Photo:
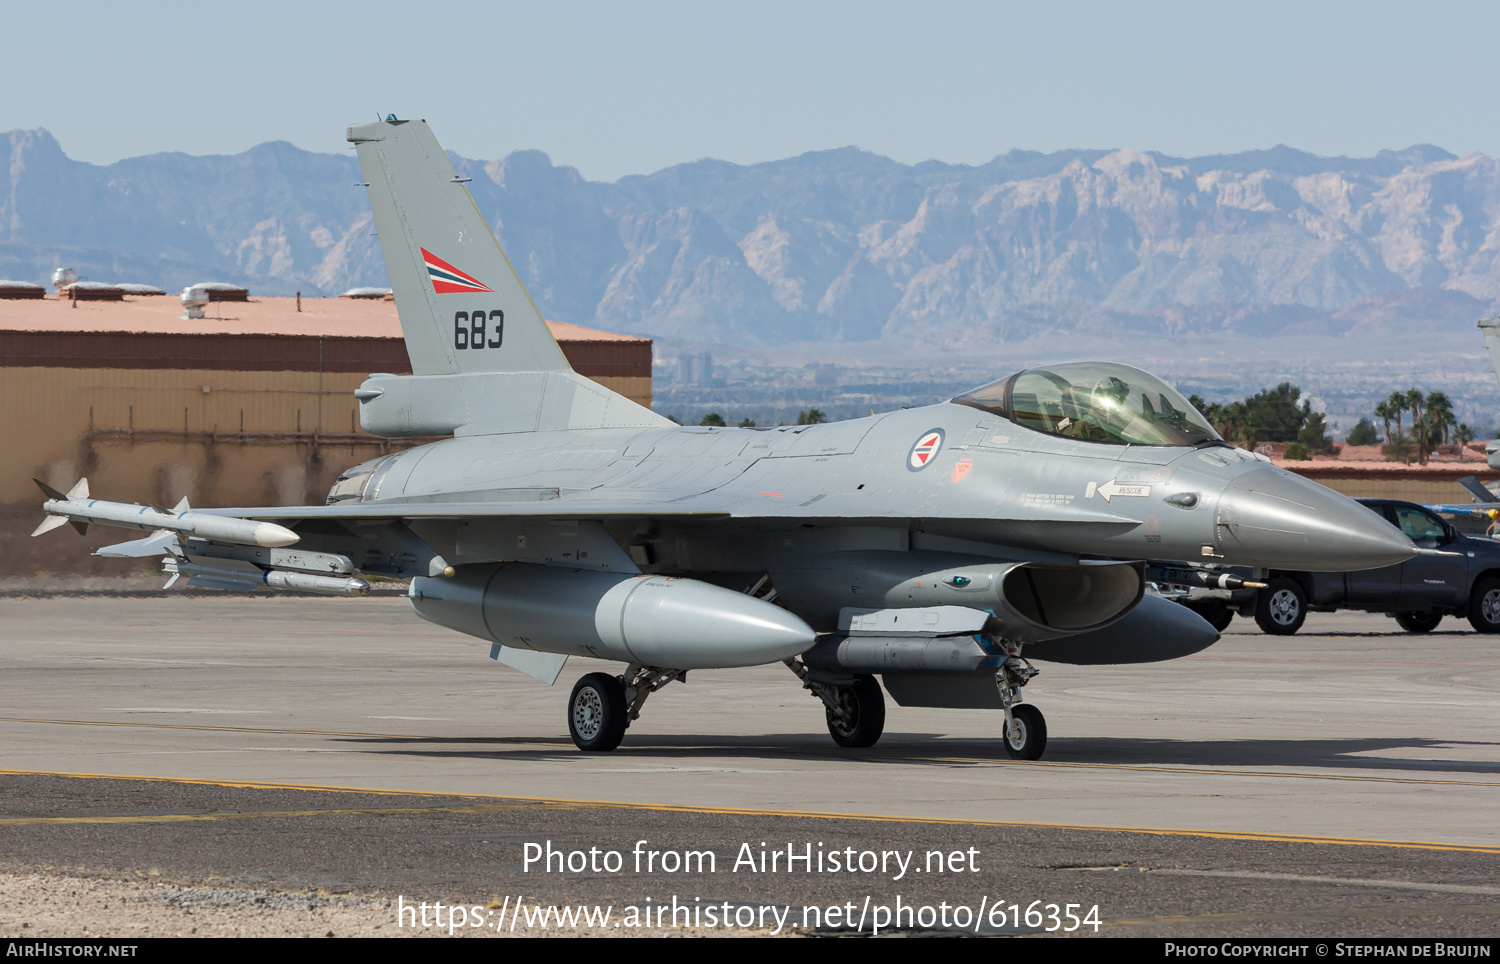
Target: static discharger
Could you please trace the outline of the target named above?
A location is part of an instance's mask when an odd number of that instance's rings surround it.
[[[297,534],[281,525],[191,511],[185,498],[172,513],[155,507],[88,499],[87,479],[81,479],[66,495],[39,480],[34,480],[49,498],[42,507],[48,516],[31,535],[36,536],[69,522],[81,533],[85,533],[89,523],[150,531],[163,530],[219,542],[266,547],[284,547],[300,541]]]

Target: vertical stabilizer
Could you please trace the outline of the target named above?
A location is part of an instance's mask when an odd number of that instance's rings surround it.
[[[356,391],[362,428],[373,434],[393,438],[448,434],[469,435],[600,428],[661,427],[672,423],[620,395],[574,372],[478,209],[424,121],[388,120],[348,127],[347,137],[356,147],[414,375],[374,375]]]
[[[570,370],[570,366],[520,280],[425,121],[390,120],[348,127],[347,138],[356,148],[414,373],[424,375],[493,372],[545,372]]]

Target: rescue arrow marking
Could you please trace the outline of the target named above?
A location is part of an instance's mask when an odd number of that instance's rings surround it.
[[[1151,484],[1119,484],[1113,478],[1102,484],[1090,482],[1086,488],[1085,497],[1091,499],[1097,492],[1108,504],[1114,496],[1135,497],[1145,497],[1151,494]]]

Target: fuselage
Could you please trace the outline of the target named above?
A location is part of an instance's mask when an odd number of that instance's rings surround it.
[[[633,505],[719,514],[696,522],[609,521],[610,533],[645,570],[690,575],[773,572],[823,553],[843,551],[945,551],[997,558],[1116,558],[1269,567],[1340,570],[1376,567],[1411,556],[1410,544],[1349,499],[1221,443],[1195,446],[1109,444],[1044,434],[965,405],[947,403],[836,423],[757,430],[727,428],[603,429],[460,437],[415,448],[372,464],[341,485],[344,499],[387,503],[554,503],[560,510]],[[463,522],[428,521],[411,525],[436,551],[455,564],[504,560],[507,547],[462,537]]]

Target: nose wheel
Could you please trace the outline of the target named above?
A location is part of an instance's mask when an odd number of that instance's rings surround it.
[[[1044,753],[1047,740],[1046,724],[1042,713],[1034,705],[1022,703],[1011,706],[1007,711],[1005,730],[1005,744],[1008,755],[1013,759],[1024,760],[1039,760]]]
[[[1009,757],[1020,760],[1039,760],[1045,751],[1047,739],[1046,723],[1042,713],[1035,706],[1022,702],[1021,690],[1039,672],[1028,661],[1020,657],[1020,647],[1008,643],[1004,645],[1008,655],[996,673],[996,684],[1005,713],[1004,726],[1004,741]]]

